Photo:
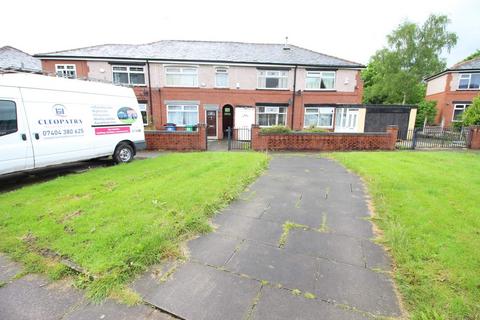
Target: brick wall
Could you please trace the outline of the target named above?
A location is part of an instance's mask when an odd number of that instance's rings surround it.
[[[199,124],[197,131],[193,132],[181,131],[169,132],[162,130],[145,131],[145,138],[148,150],[163,150],[184,151],[205,150],[207,149],[206,132],[206,128],[205,124]]]
[[[388,126],[386,133],[299,133],[277,134],[261,134],[259,126],[252,126],[252,149],[257,150],[288,151],[291,150],[330,151],[367,150],[394,150],[398,132],[398,126]]]
[[[467,146],[471,149],[474,149],[479,150],[480,148],[480,126],[475,126],[470,128],[470,137],[469,146]]]

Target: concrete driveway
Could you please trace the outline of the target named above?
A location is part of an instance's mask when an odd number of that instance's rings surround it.
[[[292,155],[274,155],[269,169],[235,202],[214,218],[213,222],[217,227],[215,232],[189,242],[189,258],[185,263],[166,265],[156,268],[136,281],[134,287],[147,302],[181,318],[195,320],[206,319],[366,319],[378,316],[398,317],[401,313],[390,275],[390,262],[382,247],[371,241],[374,236],[369,218],[370,214],[362,183],[357,176],[347,171],[336,162],[313,155]]]

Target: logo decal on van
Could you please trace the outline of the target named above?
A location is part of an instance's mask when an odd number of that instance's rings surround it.
[[[67,116],[66,109],[66,107],[60,104],[57,104],[52,107],[52,108],[56,116],[65,117]]]
[[[138,115],[134,109],[127,107],[121,107],[117,112],[117,116],[120,121],[126,124],[131,124],[135,122],[137,120],[138,116]]]

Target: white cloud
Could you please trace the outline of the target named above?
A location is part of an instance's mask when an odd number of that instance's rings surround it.
[[[385,36],[399,24],[406,20],[422,23],[430,13],[447,13],[452,21],[450,29],[458,34],[460,39],[457,46],[448,57],[449,64],[456,62],[480,47],[480,18],[480,2],[475,0],[430,0],[376,1],[372,0],[316,1],[301,0],[279,1],[261,1],[257,0],[225,1],[208,0],[198,1],[117,1],[106,0],[62,1],[27,1],[17,0],[2,4],[2,12],[0,45],[11,45],[31,53],[47,52],[106,43],[143,43],[165,39],[220,40],[255,42],[284,42],[284,37],[288,35],[291,43],[314,50],[351,60],[366,63],[371,55],[385,44]]]

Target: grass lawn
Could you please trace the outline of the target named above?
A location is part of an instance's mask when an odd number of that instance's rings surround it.
[[[91,170],[85,173],[66,176],[0,195],[0,250],[25,263],[27,272],[48,272],[54,279],[62,276],[70,270],[57,263],[59,255],[66,257],[85,270],[90,276],[76,276],[77,283],[87,289],[87,293],[93,298],[100,299],[114,292],[121,291],[125,283],[148,266],[168,257],[179,255],[179,244],[192,235],[209,231],[208,217],[233,199],[265,168],[268,161],[264,153],[242,153],[191,153],[171,154],[154,159],[136,161],[130,164]]]
[[[376,224],[385,232],[382,240],[391,251],[396,263],[395,278],[408,309],[413,319],[480,319],[480,153],[468,152],[353,152],[351,153],[334,153],[333,157],[365,178],[374,201],[377,215]]]

